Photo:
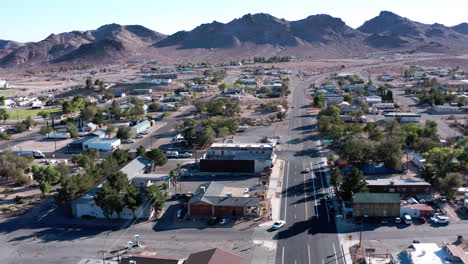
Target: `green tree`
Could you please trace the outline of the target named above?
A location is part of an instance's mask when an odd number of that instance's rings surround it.
[[[413,145],[415,152],[420,153],[424,153],[429,151],[434,148],[442,146],[439,140],[435,140],[431,138],[423,137],[418,137],[415,141]]]
[[[346,201],[350,201],[355,193],[357,193],[367,191],[367,184],[365,180],[364,179],[362,171],[358,170],[357,168],[353,168],[352,170],[347,176],[344,181],[342,186],[343,194],[342,198]]]
[[[436,172],[437,177],[444,178],[448,172],[450,172],[455,166],[454,162],[457,157],[461,154],[461,149],[454,149],[446,147],[441,148],[437,147],[423,154],[423,156],[426,160],[426,164],[431,164],[434,168]]]
[[[199,134],[197,137],[197,144],[200,146],[204,146],[211,145],[214,141],[215,137],[215,133],[213,129],[209,126],[204,128],[203,129]]]
[[[126,140],[134,137],[134,133],[131,127],[126,126],[122,126],[120,127],[119,127],[117,132],[116,137],[122,139],[122,140]]]
[[[104,116],[103,112],[98,110],[94,116],[93,120],[91,121],[95,124],[96,124],[100,125],[104,123]]]
[[[82,119],[89,122],[93,120],[97,112],[97,108],[93,105],[90,105],[81,110],[81,114],[80,115]]]
[[[137,188],[130,184],[127,188],[127,190],[123,200],[125,204],[132,212],[134,218],[136,218],[135,212],[136,212],[141,205],[143,201],[140,191]]]
[[[89,89],[93,86],[93,82],[91,77],[89,77],[86,79],[86,83],[85,84],[87,89]],[[96,81],[98,81],[97,79]]]
[[[62,111],[64,114],[68,114],[73,112],[73,108],[72,103],[68,100],[64,100],[62,104]]]
[[[397,170],[401,169],[402,165],[402,158],[403,154],[402,149],[402,143],[400,138],[393,136],[391,136],[384,139],[380,142],[377,147],[377,155],[378,159],[383,161],[386,168]]]
[[[458,188],[461,187],[464,182],[463,175],[459,173],[447,173],[446,177],[444,178],[440,178],[439,181],[439,185],[441,190],[445,193],[451,198],[455,198],[456,193]]]
[[[82,94],[75,95],[71,103],[72,104],[73,112],[78,111],[79,111],[85,108],[86,104],[86,102]]]
[[[66,130],[70,135],[73,139],[74,138],[78,137],[78,129],[74,124],[70,123],[69,122],[66,126]]]
[[[94,197],[96,203],[102,210],[105,217],[109,219],[116,211],[119,216],[122,211],[124,207],[124,203],[121,195],[109,186],[108,182],[104,183],[102,188],[98,191]]]
[[[156,166],[162,166],[166,164],[167,162],[167,158],[163,150],[159,149],[152,149],[146,153],[146,157],[153,161],[154,163],[154,169],[156,169]]]
[[[0,119],[4,121],[5,124],[6,120],[10,117],[10,115],[7,109],[5,108],[0,108]]]
[[[106,130],[106,134],[109,138],[114,132],[115,134],[116,129],[115,125],[109,124],[108,123]]]
[[[46,126],[42,126],[40,129],[40,132],[39,133],[44,136],[48,134],[54,130],[50,127]]]
[[[324,97],[321,93],[320,95],[314,97],[313,103],[314,107],[318,108],[322,108],[324,107],[323,103]]]
[[[118,193],[124,192],[130,184],[130,183],[126,174],[120,171],[117,172],[107,177],[107,183],[108,181],[110,187],[116,191]]]
[[[334,168],[332,171],[330,178],[330,183],[338,189],[339,189],[343,181],[342,176],[339,169],[338,168]]]
[[[62,176],[62,179],[69,176],[71,172],[70,173],[70,168],[67,166],[65,162],[61,162],[57,164],[55,168]]]
[[[45,119],[50,116],[50,115],[49,111],[44,111],[46,110],[42,111],[41,111],[37,113],[37,116],[41,116],[44,120]]]
[[[40,167],[36,165],[33,165],[32,167],[33,179],[40,183],[45,182],[51,183],[53,184],[58,182],[61,178],[61,173],[51,166],[44,167]]]
[[[120,149],[118,149],[113,152],[112,157],[117,160],[117,161],[120,166],[124,164],[130,160],[131,156],[128,150]]]
[[[136,151],[136,155],[138,156],[142,156],[142,157],[146,155],[146,148],[144,146],[140,145],[137,149]]]
[[[49,193],[51,190],[51,186],[49,182],[45,181],[41,182],[39,186],[42,193],[43,196],[45,193]]]
[[[356,136],[347,139],[343,144],[341,148],[340,157],[349,161],[353,166],[358,168],[362,168],[370,161],[375,158],[376,148],[375,142],[367,139]]]
[[[146,188],[146,196],[147,198],[152,204],[157,211],[162,211],[165,205],[166,199],[166,198],[163,192],[155,185],[152,185]]]
[[[151,103],[148,107],[149,111],[153,112],[157,112],[161,110],[161,105],[159,103],[155,102]]]
[[[347,94],[345,94],[344,97],[344,101],[351,103],[354,101],[353,97],[351,95]]]

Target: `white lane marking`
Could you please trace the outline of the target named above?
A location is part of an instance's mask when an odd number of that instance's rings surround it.
[[[284,250],[285,250],[283,245],[282,252],[282,264],[284,264]]]
[[[298,204],[294,204],[295,209],[297,205]]]
[[[343,247],[342,243],[341,245],[341,248],[343,260],[344,263],[346,264],[346,259]]]
[[[294,219],[296,219],[296,214],[294,214]]]
[[[315,188],[315,184],[314,177],[315,175],[313,171],[313,164],[311,161],[311,176],[313,185],[314,193],[314,200],[315,200],[314,202],[316,213],[317,218],[319,218],[319,214],[317,204],[317,202]]]
[[[338,256],[337,256],[335,247],[334,243],[332,243],[334,252],[335,260],[336,264],[338,264]]]
[[[288,160],[287,167],[288,167],[287,172],[286,187],[285,200],[284,217],[284,221],[286,221],[287,217],[287,211],[288,203],[287,205],[288,192],[287,194],[288,190],[289,186],[288,187],[289,171],[289,162]]]
[[[320,172],[320,176],[323,192],[324,190],[324,194],[326,194],[325,189],[323,184],[323,180],[322,176],[323,178],[322,172]],[[326,211],[327,211],[328,222],[330,222],[330,218],[328,210],[327,201],[325,200]]]

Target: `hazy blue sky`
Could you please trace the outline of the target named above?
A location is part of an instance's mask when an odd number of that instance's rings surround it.
[[[378,15],[381,10],[388,10],[398,14],[423,23],[433,23],[437,22],[450,26],[464,22],[468,22],[468,0],[319,0],[238,0],[234,1],[206,0],[83,0],[76,1],[60,0],[3,0],[1,6],[0,39],[8,39],[25,42],[42,40],[52,33],[58,33],[75,30],[86,30],[95,29],[104,24],[114,23],[125,24],[139,24],[165,34],[171,34],[180,30],[190,30],[202,23],[209,23],[215,20],[221,22],[227,22],[248,13],[268,13],[277,17],[289,20],[298,20],[314,14],[329,14],[335,17],[339,17],[352,27],[356,28],[366,21]]]

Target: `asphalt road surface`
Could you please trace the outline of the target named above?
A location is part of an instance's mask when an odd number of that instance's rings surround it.
[[[312,81],[304,82],[291,75],[291,86],[294,87],[292,103],[294,107],[289,115],[289,140],[283,144],[297,145],[294,152],[283,151],[278,153],[279,158],[286,161],[286,168],[283,183],[281,218],[286,221],[286,225],[277,234],[278,241],[276,263],[280,264],[287,263],[337,263],[344,263],[341,249],[336,230],[336,226],[333,218],[330,214],[324,198],[328,188],[325,174],[315,170],[323,158],[318,150],[319,138],[315,133],[316,118],[311,116],[307,111],[310,100],[306,95],[308,87]],[[312,168],[312,173],[303,173],[305,168]],[[321,78],[317,75],[316,79]]]

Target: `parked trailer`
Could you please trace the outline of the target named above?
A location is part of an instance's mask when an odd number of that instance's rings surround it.
[[[36,159],[40,159],[45,158],[45,156],[41,151],[21,150],[19,151],[13,151],[14,154],[18,156],[32,156]]]
[[[50,132],[52,133],[48,133],[44,138],[45,139],[69,139],[71,137],[70,134],[70,133]]]

